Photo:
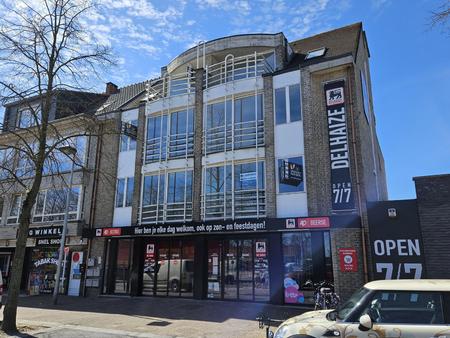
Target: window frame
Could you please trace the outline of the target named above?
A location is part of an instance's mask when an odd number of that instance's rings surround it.
[[[16,224],[18,223],[18,219],[21,213],[22,208],[23,196],[22,194],[13,194],[11,199],[10,200],[9,208],[7,218],[7,224]],[[17,215],[11,215],[11,212],[13,207],[15,203],[14,203],[16,198],[19,198],[18,209]]]
[[[273,92],[274,122],[275,126],[301,122],[303,121],[303,112],[302,91],[302,87],[300,82],[295,82],[291,83],[288,83],[284,85],[279,87],[273,88]],[[291,108],[292,104],[291,99],[291,87],[295,87],[293,86],[298,86],[299,102],[300,107],[299,112],[299,120],[292,120],[291,115]],[[285,108],[284,117],[284,122],[277,122],[277,91],[283,89],[284,93],[284,110]]]
[[[131,177],[121,177],[116,179],[115,197],[114,206],[116,208],[123,208],[132,207],[133,198],[134,190],[134,176],[129,176]],[[119,181],[120,181],[123,180],[123,185],[121,193],[122,193],[122,200],[120,204],[118,204],[119,186]],[[129,190],[130,186],[130,182],[132,182],[131,189],[131,196],[128,195]]]
[[[133,137],[121,133],[120,135],[119,146],[119,153],[130,151],[135,151],[136,149],[136,144],[137,146],[136,140],[132,138]],[[122,123],[128,123],[134,126],[138,127],[138,119],[134,119],[132,120],[128,120],[126,121],[122,120]],[[125,142],[125,147],[123,148],[122,146]]]
[[[63,188],[59,189],[55,188],[51,188],[47,189],[40,190],[36,199],[36,203],[33,207],[32,214],[32,223],[38,223],[59,222],[62,220],[58,219],[47,219],[49,218],[63,215],[64,218],[65,212],[65,207],[62,213],[46,213],[48,192],[52,190],[64,190],[69,188]],[[70,211],[70,200],[69,203],[68,221],[76,221],[80,219],[82,210],[81,211],[83,196],[83,189],[82,185],[74,185],[70,188],[72,189],[71,195],[74,189],[78,189],[78,194],[77,207],[76,211]],[[39,196],[40,193],[45,193],[43,202],[42,213],[37,214],[36,209]],[[64,204],[65,206],[66,196],[64,193]],[[75,215],[75,218],[70,218],[70,215]],[[38,217],[42,218],[40,220],[34,219]]]

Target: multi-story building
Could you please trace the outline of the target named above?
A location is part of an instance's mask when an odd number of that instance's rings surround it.
[[[25,257],[22,281],[22,289],[29,294],[49,293],[53,290],[61,235],[63,226],[72,160],[59,151],[60,146],[70,146],[76,149],[73,179],[70,195],[66,246],[69,250],[65,257],[64,291],[77,296],[80,292],[81,281],[79,272],[68,268],[73,262],[72,267],[81,262],[87,249],[87,239],[82,238],[82,229],[90,222],[95,159],[91,154],[95,154],[96,148],[97,126],[94,119],[96,110],[107,99],[108,95],[73,91],[57,90],[52,97],[46,151],[50,151],[50,147],[60,144],[46,159],[40,191],[33,209]],[[0,134],[0,221],[0,268],[3,275],[3,280],[7,287],[12,259],[15,250],[17,230],[22,201],[34,175],[33,154],[38,141],[40,127],[39,106],[42,100],[37,96],[6,105],[2,132]]]
[[[338,293],[345,297],[368,277],[366,201],[385,200],[387,195],[383,156],[377,139],[369,67],[369,51],[363,26],[359,23],[289,43],[283,33],[238,35],[205,42],[184,52],[162,68],[160,78],[120,89],[96,112],[105,122],[122,125],[123,136],[105,135],[97,159],[97,166],[116,178],[115,192],[112,185],[98,181],[94,196],[95,204],[92,221],[84,235],[90,239],[85,286],[89,294],[101,293],[259,301],[277,303],[310,303],[312,291],[305,286],[306,280],[335,282]]]

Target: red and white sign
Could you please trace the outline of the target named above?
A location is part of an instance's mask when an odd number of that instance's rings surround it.
[[[255,245],[256,257],[266,257],[267,251],[266,246],[266,242],[264,241],[258,241],[254,243],[256,244]]]
[[[67,254],[69,253],[70,248],[68,247],[64,247],[64,253]]]
[[[103,231],[102,235],[107,237],[112,236],[120,236],[121,234],[121,228],[105,228],[101,231]]]
[[[339,250],[340,268],[341,272],[357,272],[358,270],[357,263],[358,265],[357,258],[356,249],[352,248],[340,248]]]
[[[298,218],[297,220],[298,228],[302,229],[323,228],[329,228],[330,226],[330,222],[328,217],[316,217],[312,218]]]
[[[72,260],[74,263],[78,263],[80,259],[80,253],[78,252],[74,252],[72,256]]]
[[[146,258],[154,258],[155,252],[155,246],[152,242],[151,244],[147,244],[146,249]]]

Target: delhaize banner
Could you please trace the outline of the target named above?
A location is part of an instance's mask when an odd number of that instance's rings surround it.
[[[332,211],[346,211],[355,209],[354,195],[351,181],[349,151],[347,124],[346,121],[345,98],[345,80],[335,81],[324,85],[328,126],[329,150],[331,173]]]

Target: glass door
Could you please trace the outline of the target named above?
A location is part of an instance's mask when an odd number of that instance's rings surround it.
[[[161,296],[167,296],[168,291],[169,273],[170,268],[169,263],[170,245],[170,241],[161,241],[158,246],[158,259],[156,269],[156,295]]]
[[[238,245],[239,241],[235,240],[230,240],[228,241],[224,241],[225,252],[224,253],[224,299],[237,299],[237,277],[238,255]]]
[[[240,300],[253,300],[253,277],[254,279],[253,270],[253,251],[252,240],[240,240],[239,243],[239,251],[238,276],[239,292],[238,296]]]
[[[208,242],[208,281],[207,298],[221,299],[222,297],[221,289],[222,283],[221,279],[222,245],[221,241],[213,240]]]
[[[182,250],[181,273],[181,296],[189,297],[193,297],[194,272],[194,262],[195,246],[193,241],[182,241]]]

